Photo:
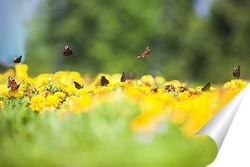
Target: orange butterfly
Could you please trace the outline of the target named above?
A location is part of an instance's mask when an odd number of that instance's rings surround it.
[[[20,55],[20,56],[16,58],[14,56],[13,60],[13,63],[20,63],[22,58],[22,55]]]
[[[67,45],[64,45],[64,50],[63,55],[65,56],[69,56],[73,54],[73,50]]]
[[[12,91],[17,90],[19,88],[20,84],[17,84],[14,78],[10,76],[8,78],[8,83],[7,88],[11,88]]]
[[[150,53],[150,51],[151,51],[149,47],[147,46],[144,52],[138,56],[136,57],[139,58],[143,58],[147,57]]]

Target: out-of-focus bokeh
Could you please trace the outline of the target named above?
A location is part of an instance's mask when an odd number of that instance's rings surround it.
[[[54,72],[60,70],[74,70],[86,74],[95,75],[100,72],[111,73],[124,72],[138,77],[144,74],[160,75],[168,79],[178,79],[182,81],[223,82],[233,79],[232,72],[233,65],[241,65],[241,78],[248,79],[250,70],[247,65],[250,63],[250,49],[249,45],[250,41],[250,2],[243,0],[165,0],[148,0],[144,1],[124,0],[94,0],[88,1],[66,0],[42,0],[27,28],[29,29],[26,40],[26,56],[25,61],[29,66],[29,73],[34,76],[40,73],[49,72]],[[63,56],[63,49],[64,44],[68,45],[74,50],[74,55],[66,57]],[[146,59],[137,59],[136,57],[143,52],[148,45],[151,49],[151,53]]]

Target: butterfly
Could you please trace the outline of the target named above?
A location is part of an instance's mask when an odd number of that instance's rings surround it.
[[[120,81],[123,82],[127,81],[126,80],[125,73],[123,71],[122,74]]]
[[[19,88],[20,84],[17,84],[14,78],[10,76],[8,78],[8,83],[7,88],[11,88],[12,91],[17,90]]]
[[[139,58],[143,58],[147,57],[150,53],[150,51],[151,51],[149,47],[147,46],[144,52],[138,56],[136,57]]]
[[[74,81],[75,87],[75,88],[80,89],[84,88],[83,87],[83,85],[80,85],[78,82]]]
[[[233,66],[233,76],[238,79],[240,78],[240,66],[238,66],[238,69],[234,64]]]
[[[64,49],[63,54],[65,56],[69,56],[73,54],[73,50],[67,45],[64,45]]]
[[[210,91],[210,90],[211,85],[209,81],[201,90],[204,91]]]
[[[105,86],[109,84],[109,81],[104,77],[106,76],[101,76],[101,86]]]
[[[20,63],[22,58],[22,55],[20,55],[20,56],[16,58],[14,56],[13,60],[13,63]]]

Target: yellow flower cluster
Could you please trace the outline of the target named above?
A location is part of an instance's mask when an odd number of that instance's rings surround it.
[[[239,92],[248,84],[242,80],[232,80],[217,88],[212,87],[205,91],[202,91],[202,86],[191,88],[177,80],[170,81],[166,82],[164,78],[160,77],[154,77],[150,75],[143,76],[139,79],[128,80],[121,82],[121,74],[100,74],[94,79],[88,76],[83,76],[77,72],[67,71],[60,71],[53,74],[41,74],[34,78],[28,77],[28,66],[24,64],[17,64],[14,70],[10,70],[0,75],[0,95],[1,99],[9,99],[12,97],[17,98],[28,97],[31,110],[38,112],[55,111],[62,113],[69,113],[90,112],[96,104],[105,101],[113,104],[119,98],[136,103],[140,108],[141,112],[134,119],[131,123],[132,130],[142,132],[150,132],[158,130],[161,122],[171,122],[180,126],[185,133],[192,135],[208,121]],[[7,89],[7,79],[9,75],[13,76],[18,84],[21,84],[17,90]],[[101,86],[101,76],[104,76],[109,82],[106,86]],[[0,108],[5,108],[4,101],[0,100]],[[81,87],[75,85],[77,82]]]

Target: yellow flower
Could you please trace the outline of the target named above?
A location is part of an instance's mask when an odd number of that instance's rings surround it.
[[[87,109],[91,106],[92,102],[92,97],[88,95],[84,96],[77,97],[73,96],[72,96],[69,98],[67,102],[69,107],[69,111],[76,113],[81,112],[85,112],[89,111]]]
[[[155,79],[150,75],[145,75],[141,77],[141,81],[147,86],[154,86],[155,84]]]
[[[18,64],[15,66],[16,76],[16,77],[22,80],[26,79],[28,76],[27,72],[28,70],[28,66],[25,64]]]
[[[113,87],[108,85],[109,86],[99,86],[95,88],[97,89],[93,92],[97,94],[107,93],[111,92],[113,89]]]
[[[69,94],[71,95],[76,93],[77,90],[74,85],[71,85],[67,86],[65,91]]]
[[[45,100],[46,100],[43,96],[39,95],[35,95],[37,96],[32,97],[30,101],[30,108],[34,111],[41,111],[45,106]]]
[[[0,100],[0,108],[4,108],[4,102]]]
[[[122,74],[116,73],[112,75],[110,79],[111,79],[110,82],[114,84],[120,83]]]
[[[60,103],[60,100],[58,96],[57,97],[58,93],[57,95],[48,95],[46,98],[46,106],[50,109],[54,109],[58,107]]]
[[[67,71],[60,71],[56,72],[53,76],[53,80],[57,82],[59,84],[60,84],[68,86],[70,85],[74,85],[73,82],[76,81],[82,84],[83,82],[83,80],[80,73],[72,71],[71,72]]]
[[[231,81],[226,83],[223,85],[223,89],[230,89],[228,90],[240,89],[240,90],[246,86],[247,85],[246,81],[244,81],[240,79],[235,79],[237,80],[231,80]]]
[[[29,78],[26,78],[23,82],[27,84],[28,85],[34,85],[34,80],[33,79],[28,77]]]
[[[35,78],[34,77],[34,82],[37,87],[44,86],[44,85],[48,85],[49,83],[49,79],[52,75],[53,74],[48,74],[44,73],[39,75]]]
[[[65,93],[61,92],[57,92],[53,95],[59,99],[60,102],[61,100],[61,102],[65,100],[66,96]]]
[[[24,92],[19,88],[20,89],[13,90],[9,90],[8,93],[8,97],[18,97],[23,96]]]
[[[1,82],[4,78],[3,74],[0,74],[0,80]]]
[[[166,80],[162,77],[158,77],[160,76],[156,77],[155,76],[155,81],[158,86],[161,87],[162,87],[165,81]]]

